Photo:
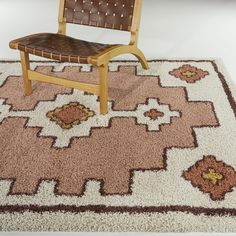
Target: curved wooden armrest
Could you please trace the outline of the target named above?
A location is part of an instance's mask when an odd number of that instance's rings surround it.
[[[110,60],[120,55],[125,54],[132,54],[138,58],[141,63],[143,68],[146,69],[150,68],[149,67],[145,57],[143,53],[134,45],[121,45],[123,46],[118,45],[113,47],[112,47],[99,54],[95,56],[93,56],[88,59],[91,64],[98,66],[104,65],[108,64]]]

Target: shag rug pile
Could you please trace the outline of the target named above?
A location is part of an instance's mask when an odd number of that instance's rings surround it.
[[[112,62],[109,67],[109,113],[104,116],[99,116],[99,101],[97,96],[68,88],[38,82],[33,84],[34,93],[28,97],[23,96],[20,62],[0,62],[0,230],[5,231],[152,231],[163,232],[210,231],[227,232],[236,230],[236,105],[235,101],[236,91],[219,62],[207,60],[195,61],[158,60],[150,62],[150,70],[143,71],[139,63],[126,61]],[[38,71],[84,82],[98,83],[98,70],[87,65],[60,64],[55,62],[34,62],[31,67]]]

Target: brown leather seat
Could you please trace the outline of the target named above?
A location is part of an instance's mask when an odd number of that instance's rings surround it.
[[[120,45],[108,44],[103,44],[85,41],[77,39],[67,36],[59,34],[45,33],[40,34],[36,34],[24,37],[10,42],[10,47],[22,51],[39,56],[64,62],[85,63],[85,64],[89,63],[88,61],[88,57],[96,56],[97,55],[105,50],[115,46],[119,46]]]

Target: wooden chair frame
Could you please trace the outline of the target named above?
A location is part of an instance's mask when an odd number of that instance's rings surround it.
[[[131,37],[130,43],[128,45],[116,46],[107,49],[98,55],[94,56],[88,58],[88,62],[93,65],[99,67],[100,73],[100,84],[96,85],[87,83],[82,83],[47,75],[34,71],[30,69],[29,53],[21,51],[20,53],[23,76],[24,93],[27,97],[33,93],[31,81],[39,81],[53,84],[62,85],[68,87],[77,89],[91,93],[100,96],[100,114],[104,115],[108,113],[108,67],[109,61],[113,58],[122,54],[130,53],[137,57],[141,63],[142,67],[145,69],[149,68],[148,64],[144,55],[137,47],[138,36],[140,23],[141,13],[142,0],[136,0],[134,8],[133,21],[130,29]],[[66,20],[63,16],[65,3],[65,0],[60,0],[59,19],[59,25],[58,34],[66,35]]]

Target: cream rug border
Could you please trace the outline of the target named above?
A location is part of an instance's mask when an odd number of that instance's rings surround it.
[[[198,216],[187,213],[181,212],[156,213],[144,214],[115,213],[111,214],[104,213],[100,214],[90,213],[91,212],[74,214],[68,213],[34,213],[26,212],[22,214],[17,213],[15,214],[9,214],[0,215],[0,221],[1,223],[0,230],[5,231],[68,231],[73,232],[77,231],[84,232],[149,232],[235,232],[236,217],[222,216],[214,216],[210,217],[205,215],[198,215]]]

